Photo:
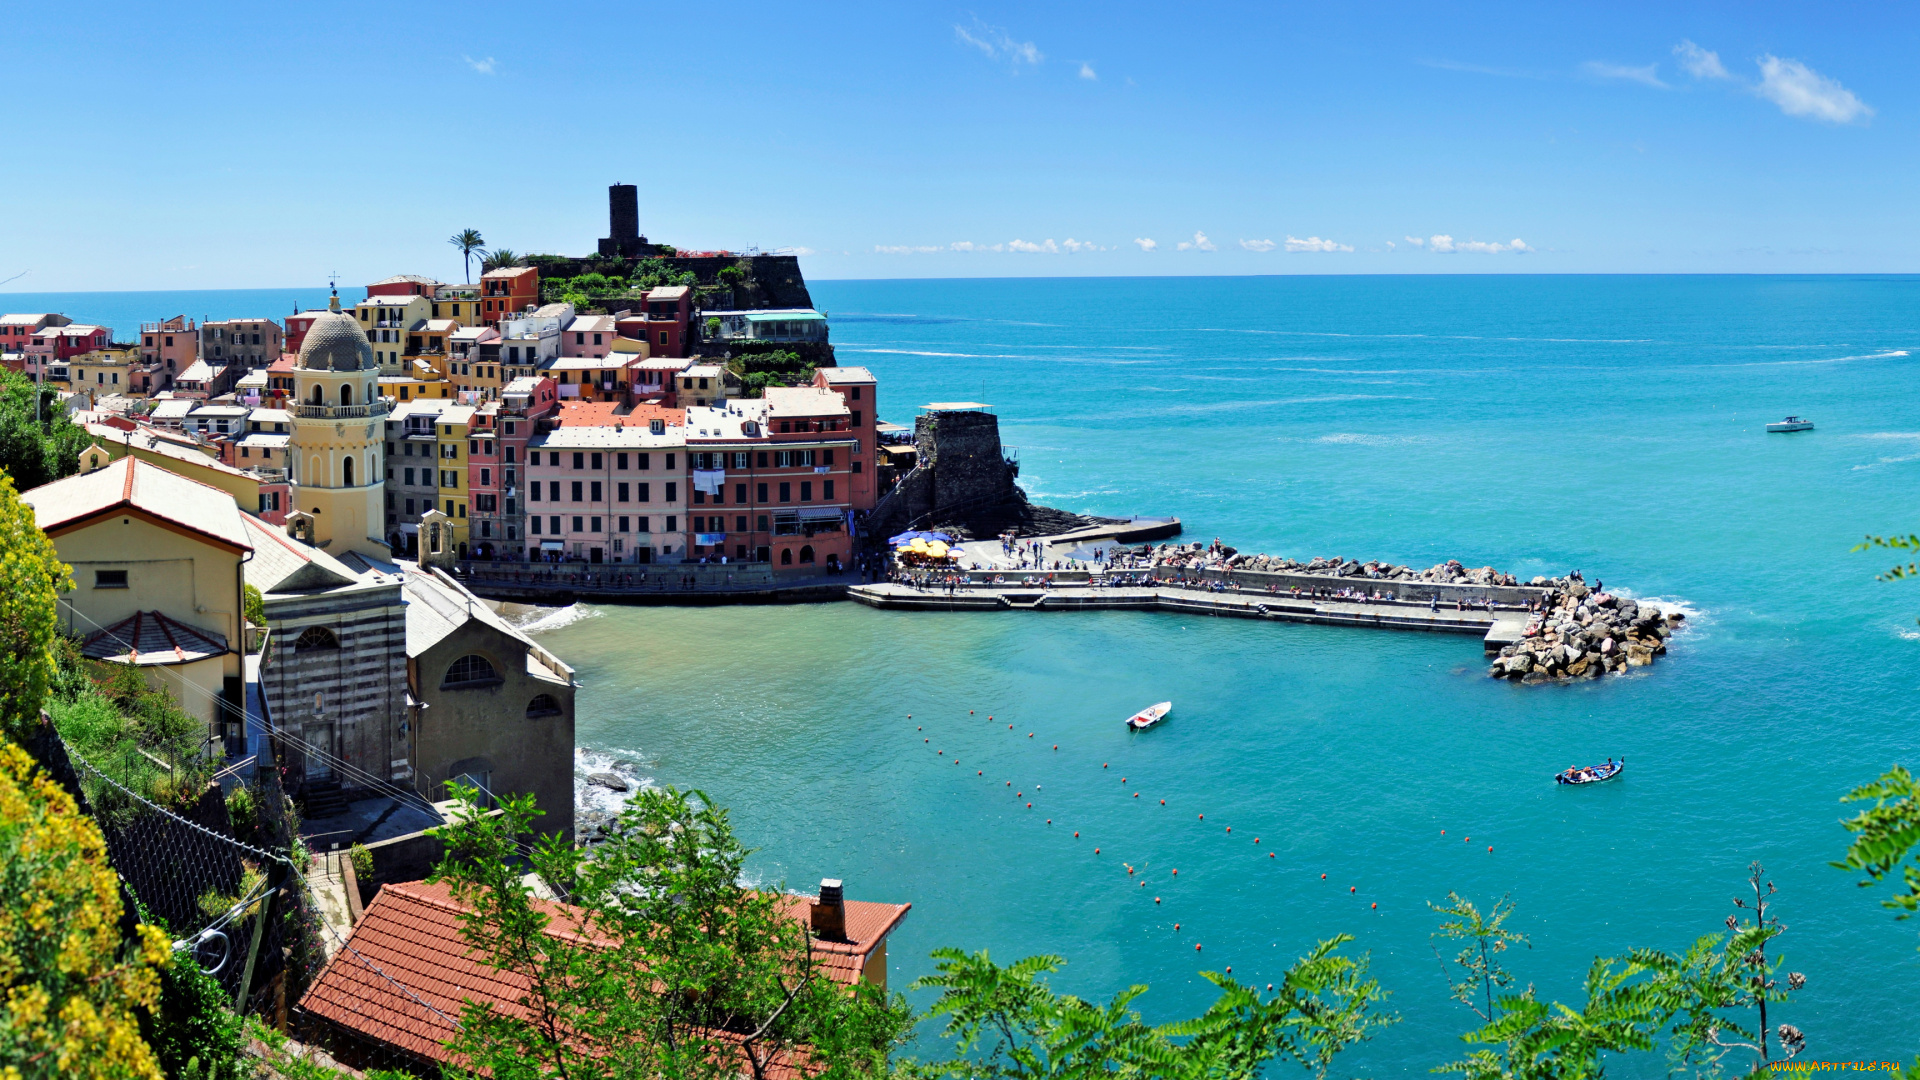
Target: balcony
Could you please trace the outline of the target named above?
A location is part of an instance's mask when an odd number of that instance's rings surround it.
[[[298,404],[293,407],[294,414],[297,418],[312,419],[333,419],[340,420],[378,417],[387,415],[390,411],[390,404],[382,400],[371,404],[344,406],[330,405]]]

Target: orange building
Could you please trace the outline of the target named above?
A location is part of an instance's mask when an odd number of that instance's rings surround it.
[[[482,277],[481,288],[483,308],[482,319],[486,325],[495,326],[504,318],[539,304],[539,272],[535,267],[507,267],[486,272]]]

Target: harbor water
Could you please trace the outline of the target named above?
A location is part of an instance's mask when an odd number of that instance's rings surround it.
[[[1335,555],[1427,566],[1451,557],[1528,577],[1577,569],[1610,588],[1683,606],[1688,627],[1654,668],[1574,685],[1521,686],[1489,679],[1476,638],[1126,612],[919,613],[833,605],[714,608],[579,606],[541,615],[532,628],[579,671],[579,765],[701,790],[731,809],[759,882],[802,889],[842,877],[849,896],[915,905],[888,948],[896,988],[929,971],[932,947],[1063,955],[1058,988],[1101,999],[1134,982],[1152,987],[1136,1004],[1152,1022],[1198,1013],[1215,995],[1201,968],[1264,985],[1321,937],[1353,933],[1403,1021],[1341,1060],[1339,1075],[1417,1075],[1460,1054],[1473,1014],[1449,999],[1428,904],[1456,891],[1483,904],[1510,895],[1533,946],[1507,956],[1521,984],[1575,1003],[1590,959],[1644,945],[1676,950],[1722,927],[1753,859],[1765,864],[1787,932],[1776,948],[1809,985],[1773,1016],[1807,1032],[1810,1058],[1896,1060],[1920,1051],[1920,939],[1832,862],[1846,847],[1841,793],[1916,755],[1920,588],[1873,580],[1892,553],[1849,553],[1865,532],[1913,531],[1920,466],[1920,278],[1751,276],[1128,279],[813,282],[842,362],[876,372],[882,418],[909,425],[921,403],[972,399],[992,404],[1035,501],[1089,514],[1179,515],[1187,536],[1295,558]],[[1628,760],[1622,779],[1581,789],[1553,784],[1555,771],[1611,756]],[[1174,713],[1150,732],[1125,730],[1128,714],[1170,698]],[[1762,427],[1792,412],[1815,420],[1813,432],[1769,436]],[[1617,1063],[1619,1075],[1660,1075],[1659,1055]]]

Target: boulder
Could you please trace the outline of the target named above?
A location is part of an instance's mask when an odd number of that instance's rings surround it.
[[[1516,672],[1523,673],[1527,672],[1532,668],[1534,660],[1530,653],[1522,652],[1517,652],[1506,660],[1506,669],[1510,672]]]
[[[601,771],[588,774],[587,778],[589,783],[619,792],[625,792],[630,790],[630,784],[623,778],[612,772]]]

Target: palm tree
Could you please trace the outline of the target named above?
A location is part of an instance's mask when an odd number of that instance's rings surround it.
[[[462,251],[466,267],[467,283],[471,284],[471,260],[474,255],[486,256],[485,243],[479,231],[469,227],[449,238],[449,243]]]
[[[520,266],[523,260],[511,249],[499,248],[486,253],[483,258],[482,265],[483,272],[504,268]]]

